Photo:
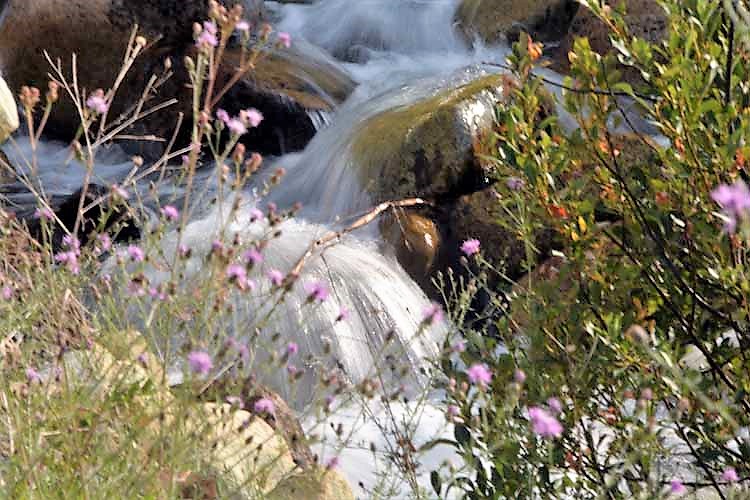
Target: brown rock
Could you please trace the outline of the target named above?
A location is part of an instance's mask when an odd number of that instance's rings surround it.
[[[192,24],[207,19],[207,0],[8,0],[0,29],[0,62],[11,89],[17,90],[24,84],[46,89],[50,67],[43,54],[47,49],[52,60],[60,59],[67,78],[71,77],[71,54],[77,54],[77,82],[88,92],[98,88],[110,89],[122,63],[122,58],[134,24],[138,24],[140,33],[151,43],[138,58],[119,90],[109,113],[110,118],[117,117],[139,100],[150,76],[163,74],[165,58],[171,59],[173,76],[160,87],[144,109],[172,98],[178,98],[179,104],[154,114],[132,126],[127,133],[139,135],[149,134],[168,139],[172,135],[179,111],[192,117],[188,74],[183,62],[186,55],[194,55]],[[354,87],[352,80],[340,71],[314,60],[302,65],[307,60],[292,51],[273,53],[258,63],[256,71],[242,82],[219,103],[230,111],[255,107],[265,115],[264,123],[242,139],[250,149],[266,155],[302,149],[315,133],[315,124],[307,111],[329,110],[344,99]],[[71,100],[61,90],[61,98],[52,113],[45,132],[51,137],[69,141],[78,128],[80,120]],[[163,148],[159,142],[132,141],[127,144],[129,151],[151,157],[159,155]],[[237,53],[232,49],[221,72],[225,81],[234,72]],[[252,13],[255,23],[263,18],[263,11]],[[181,136],[181,143],[188,143],[187,128]],[[225,0],[225,4],[233,4],[236,0]]]
[[[398,212],[381,218],[381,233],[386,241],[394,248],[396,257],[401,265],[420,285],[424,289],[429,288],[441,240],[440,231],[434,220],[414,212]]]
[[[610,31],[607,25],[602,21],[586,7],[581,7],[571,22],[569,30],[562,40],[555,64],[556,69],[563,72],[568,70],[570,65],[568,58],[568,54],[573,48],[574,41],[578,38],[588,38],[592,49],[599,54],[604,55],[610,52],[613,48],[610,41]],[[666,36],[668,19],[666,13],[656,0],[620,0],[612,4],[624,5],[626,13],[625,20],[631,35],[641,38],[653,43],[661,40]],[[623,75],[625,80],[632,84],[640,81],[640,76],[636,71],[626,68]]]
[[[569,22],[578,8],[578,3],[570,0],[462,0],[455,17],[458,29],[469,40],[477,36],[485,43],[494,44],[505,40],[507,36],[522,30],[531,34],[533,38],[544,41],[560,39],[566,32]]]
[[[296,500],[300,499],[311,500],[354,500],[354,495],[348,482],[336,470],[328,470],[314,469],[301,474],[295,474],[282,481],[269,493],[268,500]]]

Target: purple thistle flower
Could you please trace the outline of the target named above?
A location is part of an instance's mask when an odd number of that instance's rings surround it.
[[[98,244],[96,249],[97,253],[102,253],[107,251],[111,249],[111,239],[109,235],[104,233],[97,236],[97,240]]]
[[[232,118],[226,123],[227,127],[233,134],[238,135],[243,135],[247,132],[247,128],[243,122],[237,118]]]
[[[247,277],[246,270],[243,266],[239,264],[233,263],[228,266],[226,272],[227,278],[231,281],[235,281],[241,284],[245,282]]]
[[[108,108],[108,104],[105,99],[104,92],[100,89],[93,93],[89,96],[86,102],[86,106],[93,111],[98,114],[103,114],[107,112]]]
[[[217,118],[223,122],[224,124],[228,123],[230,119],[229,115],[226,110],[219,108],[216,113]]]
[[[209,354],[203,351],[193,351],[188,354],[187,359],[190,367],[193,372],[203,375],[205,375],[209,373],[213,367],[213,363]]]
[[[279,270],[273,269],[268,272],[268,277],[273,285],[277,287],[281,286],[283,282],[284,278],[284,276]]]
[[[241,112],[242,118],[247,121],[250,127],[254,128],[258,127],[264,118],[263,114],[255,108],[250,108]]]
[[[71,251],[76,253],[76,255],[80,255],[80,242],[75,236],[69,235],[65,235],[62,240],[63,245],[67,247]]]
[[[745,217],[750,209],[750,191],[745,183],[740,180],[731,185],[721,184],[711,192],[711,198],[722,207],[723,212],[727,219],[724,226],[725,231],[730,233],[735,231],[739,219]]]
[[[515,177],[510,177],[506,180],[506,184],[509,189],[513,191],[519,191],[523,188],[525,184],[523,180],[521,178]]]
[[[253,265],[257,265],[263,262],[263,256],[256,248],[252,248],[243,253],[243,258],[248,264]]]
[[[525,382],[526,378],[526,373],[519,369],[514,370],[514,381],[519,384],[523,384]]]
[[[2,298],[6,301],[10,301],[13,296],[13,288],[9,286],[4,286],[2,289]]]
[[[676,494],[678,495],[683,494],[687,492],[687,488],[683,485],[681,481],[677,479],[675,479],[670,482],[670,491],[672,494]]]
[[[39,219],[50,220],[54,219],[54,212],[48,207],[42,207],[36,209],[34,213],[34,217]]]
[[[485,388],[491,382],[492,376],[492,372],[486,364],[481,364],[477,363],[469,367],[466,372],[470,382],[477,385],[481,388]]]
[[[422,312],[422,320],[424,323],[428,323],[432,325],[435,325],[439,323],[443,320],[444,314],[442,309],[440,305],[435,302],[431,302],[429,305],[425,306]]]
[[[291,356],[296,355],[299,351],[299,347],[297,343],[293,342],[289,342],[286,347],[286,354],[287,356]]]
[[[562,409],[562,404],[558,398],[552,397],[547,400],[547,404],[549,408],[553,414],[559,414],[562,412],[563,408]]]
[[[278,35],[278,40],[281,45],[287,48],[291,47],[291,37],[289,33],[285,32],[279,32]]]
[[[130,259],[134,262],[141,262],[145,259],[145,255],[143,251],[139,246],[135,245],[129,245],[127,248],[127,253]]]
[[[257,208],[252,208],[250,211],[250,222],[255,222],[261,220],[263,220],[265,216],[263,212]]]
[[[25,373],[27,379],[29,383],[42,383],[42,378],[39,372],[30,366],[29,368],[27,368]]]
[[[77,275],[80,271],[78,260],[78,256],[76,252],[72,251],[68,251],[59,253],[54,256],[55,261],[65,265],[71,273]]]
[[[338,322],[346,321],[350,316],[350,312],[347,308],[342,306],[340,309],[335,321]]]
[[[477,239],[470,239],[463,242],[461,246],[461,250],[466,256],[470,256],[474,255],[478,253],[480,249],[480,241]]]
[[[329,470],[334,469],[338,467],[340,463],[340,460],[338,456],[335,456],[328,460],[326,464],[326,468]]]
[[[562,424],[553,416],[543,409],[538,407],[530,407],[528,411],[532,425],[532,429],[534,433],[544,438],[558,438],[562,435],[563,429]]]
[[[321,303],[327,299],[329,295],[329,291],[325,283],[321,282],[315,282],[313,283],[308,283],[305,287],[308,294],[308,300],[312,302],[316,302]]]
[[[740,479],[734,467],[727,467],[723,472],[721,476],[721,479],[727,482],[736,482]]]
[[[461,339],[455,342],[454,342],[452,346],[451,345],[451,350],[456,353],[460,353],[464,352],[466,348],[466,344],[465,340]]]
[[[166,205],[161,209],[161,213],[167,220],[174,221],[179,218],[179,212],[177,208],[172,205]]]
[[[260,398],[254,403],[253,408],[255,412],[260,414],[265,413],[271,415],[273,415],[275,411],[275,406],[272,400],[268,398]]]

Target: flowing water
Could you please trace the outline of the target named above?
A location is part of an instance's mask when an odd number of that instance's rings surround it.
[[[301,218],[283,224],[282,235],[266,250],[268,268],[289,269],[314,239],[338,224],[337,217],[350,217],[369,206],[349,147],[367,118],[393,107],[405,105],[486,74],[493,69],[482,66],[481,61],[502,60],[504,47],[470,47],[454,31],[453,20],[458,0],[319,0],[311,4],[270,4],[280,18],[279,30],[288,31],[302,50],[327,52],[329,60],[351,74],[359,85],[351,96],[335,113],[316,118],[321,129],[305,150],[276,159],[274,163],[288,169],[287,179],[269,197],[283,207],[300,200],[305,205]],[[413,336],[421,320],[427,297],[394,260],[383,255],[376,233],[372,229],[348,236],[307,267],[301,281],[320,279],[332,284],[332,299],[311,312],[302,308],[307,296],[301,288],[285,303],[276,326],[284,338],[297,341],[304,352],[319,354],[322,348],[320,332],[326,331],[342,369],[354,380],[367,374],[389,331],[396,335],[404,359],[411,364],[415,373],[436,351],[443,330],[434,328],[428,336],[415,340]],[[40,178],[47,194],[66,195],[80,187],[85,171],[77,162],[66,162],[68,152],[63,145],[43,143],[38,151]],[[188,226],[183,241],[193,247],[197,256],[191,262],[193,272],[200,272],[200,256],[210,252],[210,243],[217,235],[221,210],[213,208]],[[376,472],[387,466],[387,461],[373,462],[369,453],[352,455],[344,470],[354,486],[361,482],[370,489],[376,482]],[[124,155],[115,150],[97,166],[96,176],[99,182],[109,185],[128,173],[131,166]],[[418,433],[426,441],[429,431],[449,430],[438,410],[428,407],[417,412],[417,425],[424,415],[425,420]],[[357,437],[364,443],[378,435],[375,423],[385,410],[371,407]],[[28,139],[20,137],[5,150],[19,166],[29,154]],[[249,240],[264,230],[245,220],[237,220],[228,231]],[[265,380],[300,406],[306,401],[291,395],[283,377],[271,375]],[[10,193],[11,202],[28,206],[32,198],[22,193]],[[348,322],[336,322],[341,305],[352,311]],[[361,417],[346,412],[337,417],[351,426]],[[397,404],[394,413],[405,414],[415,410],[407,404]],[[269,201],[254,199],[250,191],[246,211],[253,204]],[[446,452],[438,450],[436,457],[445,458]]]

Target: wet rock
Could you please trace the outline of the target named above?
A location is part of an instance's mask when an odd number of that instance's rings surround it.
[[[394,249],[396,258],[404,269],[416,280],[423,289],[428,289],[431,285],[430,280],[436,261],[441,243],[440,229],[433,219],[411,211],[402,211],[393,213],[381,218],[380,229],[385,241]]]
[[[475,153],[474,145],[481,135],[490,130],[494,122],[495,105],[503,99],[507,76],[491,75],[408,106],[401,107],[381,113],[367,120],[352,145],[352,154],[360,170],[361,184],[376,202],[417,196],[435,199],[456,198],[463,194],[473,192],[487,185],[488,172]]]
[[[566,32],[570,21],[578,8],[578,2],[571,0],[463,0],[460,4],[455,17],[457,29],[469,42],[478,37],[483,43],[494,44],[504,41],[507,37],[513,39],[522,30],[531,34],[533,38],[544,41],[560,39]]]
[[[588,38],[592,49],[599,54],[604,55],[613,50],[610,40],[610,31],[607,25],[602,21],[586,7],[581,7],[573,19],[567,33],[563,38],[555,60],[555,69],[563,72],[568,71],[569,67],[568,53],[572,50],[575,39],[580,38]],[[618,4],[624,4],[626,11],[625,20],[631,35],[644,39],[650,42],[658,42],[666,36],[668,19],[666,13],[656,0],[624,0]],[[639,73],[629,68],[624,68],[623,78],[631,84],[641,82]]]
[[[194,55],[192,24],[207,18],[207,3],[203,0],[164,1],[160,0],[8,0],[0,28],[0,63],[11,88],[18,89],[22,84],[46,89],[50,67],[43,54],[46,49],[53,61],[60,58],[64,72],[70,77],[71,54],[76,52],[78,83],[88,90],[111,87],[122,63],[122,56],[134,24],[138,24],[140,32],[152,43],[139,57],[119,90],[109,113],[111,118],[118,116],[138,101],[149,78],[164,73],[164,59],[171,59],[173,76],[160,87],[156,97],[151,97],[144,109],[172,98],[178,98],[178,104],[150,116],[131,127],[127,133],[138,135],[152,135],[168,139],[172,135],[179,112],[191,117],[189,81],[183,61],[186,55]],[[266,114],[264,128],[244,138],[251,150],[269,154],[301,149],[314,133],[314,123],[308,113],[331,109],[348,95],[354,84],[345,74],[315,60],[298,67],[307,58],[288,54],[273,53],[258,64],[258,70],[241,82],[239,90],[227,96],[221,103],[227,107],[241,109],[256,107]],[[52,113],[45,132],[50,138],[70,140],[79,126],[78,114],[68,96],[62,96]],[[159,142],[130,141],[125,144],[129,152],[152,158],[161,154],[162,146]],[[234,68],[230,62],[236,59],[239,49],[230,49],[223,72],[227,76]],[[263,20],[264,11],[255,8],[250,14],[254,23]],[[188,142],[187,122],[179,142]]]
[[[284,480],[268,494],[268,500],[295,500],[299,499],[314,500],[354,500],[354,495],[348,482],[335,470],[314,469],[301,474],[296,474]]]
[[[141,233],[134,214],[131,209],[122,204],[112,204],[109,189],[99,185],[91,185],[87,188],[83,205],[86,206],[104,197],[103,201],[84,213],[79,225],[77,236],[82,246],[91,241],[92,235],[101,232],[108,232],[113,242],[125,242],[134,240],[139,238]],[[73,231],[79,212],[80,203],[83,192],[82,188],[69,196],[52,198],[50,205],[59,220],[69,232]],[[44,239],[41,221],[28,211],[22,214],[27,221],[31,234],[40,241]],[[62,240],[66,233],[59,225],[55,224],[52,228],[52,246],[55,251],[62,247]]]

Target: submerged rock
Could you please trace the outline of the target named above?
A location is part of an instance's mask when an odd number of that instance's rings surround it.
[[[164,74],[164,63],[167,58],[171,60],[173,76],[159,88],[157,97],[152,96],[144,109],[170,98],[178,98],[179,104],[152,115],[130,128],[127,133],[170,138],[180,112],[192,117],[188,74],[182,61],[195,50],[192,32],[192,23],[207,19],[207,2],[203,0],[166,1],[160,0],[92,0],[85,2],[71,2],[67,0],[10,0],[5,4],[0,31],[0,64],[12,90],[27,84],[45,90],[51,68],[44,55],[47,50],[52,61],[60,60],[64,74],[71,76],[71,55],[75,52],[77,59],[76,72],[79,86],[90,92],[97,88],[111,88],[120,68],[124,51],[135,24],[150,44],[139,57],[118,91],[109,114],[113,119],[139,101],[149,77]],[[265,113],[266,119],[263,130],[245,139],[252,150],[267,154],[301,149],[315,132],[314,120],[309,116],[311,111],[330,110],[348,95],[355,84],[341,71],[312,58],[309,62],[290,51],[269,56],[258,64],[258,71],[241,82],[241,90],[226,97],[221,104],[240,109],[255,107]],[[63,91],[44,131],[49,137],[68,140],[72,138],[80,122],[77,111]],[[158,142],[129,141],[128,150],[150,157],[160,155],[162,147]],[[238,57],[230,49],[224,71],[226,75],[235,68],[229,64]],[[254,9],[252,22],[262,21],[264,14],[262,10]]]
[[[560,39],[567,31],[568,24],[578,8],[578,2],[571,0],[462,0],[456,13],[455,19],[458,30],[470,41],[477,37],[486,44],[494,44],[504,41],[506,37],[521,30],[528,32],[535,38],[543,41]]]

